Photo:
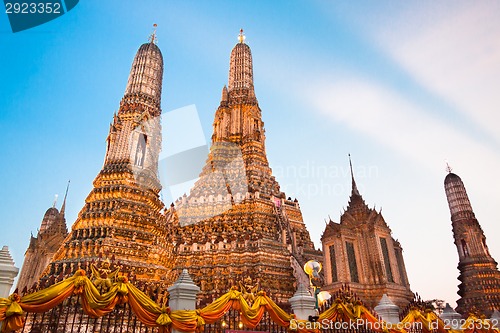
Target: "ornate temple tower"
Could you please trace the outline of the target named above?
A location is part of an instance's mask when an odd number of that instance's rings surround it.
[[[385,293],[397,305],[401,308],[405,307],[413,298],[406,271],[400,243],[391,236],[391,231],[380,212],[368,207],[357,188],[351,165],[352,189],[348,207],[340,218],[340,223],[336,223],[330,220],[326,227],[321,239],[323,244],[325,285],[322,290],[334,291],[346,284],[369,306],[374,307]]]
[[[458,278],[461,282],[458,293],[460,297],[456,311],[465,316],[470,312],[476,310],[488,316],[492,314],[495,309],[500,309],[500,273],[497,267],[497,263],[489,253],[484,233],[474,214],[464,185],[461,179],[448,168],[449,172],[444,181],[445,190],[451,215],[453,233],[459,257],[458,267],[460,274]]]
[[[249,276],[252,280],[244,281],[247,287],[259,285],[263,290],[267,290],[279,300],[285,301],[294,294],[297,278],[308,284],[302,266],[309,259],[322,260],[321,252],[316,250],[304,223],[298,202],[285,197],[273,175],[266,156],[264,124],[254,89],[251,48],[244,42],[244,36],[241,30],[238,42],[231,52],[228,86],[223,88],[221,102],[215,114],[211,148],[205,165],[198,180],[189,194],[180,198],[167,212],[167,219],[175,228],[171,240],[174,245],[175,268],[169,280],[173,281],[183,268],[187,268],[194,281],[201,287],[204,300],[209,301]]]
[[[163,60],[161,52],[156,43],[154,32],[149,42],[141,45],[134,59],[123,98],[110,126],[103,168],[93,182],[93,188],[77,218],[68,237],[58,251],[46,272],[47,277],[72,274],[78,267],[89,270],[89,263],[104,260],[110,260],[112,265],[120,266],[122,271],[128,273],[131,280],[158,281],[164,277],[169,263],[169,257],[167,252],[165,219],[162,213],[164,206],[158,197],[161,187],[158,178],[158,159],[161,146],[160,109],[163,68]]]
[[[39,230],[36,237],[31,236],[29,246],[25,253],[25,257],[17,285],[17,289],[23,293],[32,288],[39,280],[43,272],[50,262],[53,256],[61,245],[68,234],[65,217],[65,213],[66,201],[68,188],[60,211],[55,207],[56,203],[50,208],[46,212],[44,216]]]

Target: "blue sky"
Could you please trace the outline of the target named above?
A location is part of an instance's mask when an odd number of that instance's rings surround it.
[[[465,182],[474,210],[485,232],[492,255],[500,261],[498,214],[500,180],[494,175],[500,164],[499,95],[500,79],[500,2],[372,1],[347,2],[313,1],[192,2],[188,1],[106,1],[86,0],[60,18],[38,27],[15,34],[11,32],[6,15],[0,15],[0,92],[0,129],[3,134],[0,197],[0,245],[8,245],[19,267],[31,233],[36,233],[44,213],[52,204],[55,194],[63,195],[67,181],[71,179],[67,210],[68,225],[73,223],[102,165],[109,124],[123,94],[134,54],[151,32],[153,22],[158,24],[158,45],[162,50],[165,64],[162,103],[164,112],[195,104],[205,135],[209,141],[214,112],[219,103],[221,90],[227,82],[229,56],[240,28],[244,29],[253,54],[255,87],[266,128],[268,159],[286,195],[298,198],[311,236],[318,246],[325,219],[339,220],[340,212],[347,204],[350,188],[347,154],[352,155],[358,186],[367,203],[380,208],[395,237],[401,242],[412,289],[427,299],[441,298],[453,304],[457,298],[457,259],[443,185],[446,158]]]

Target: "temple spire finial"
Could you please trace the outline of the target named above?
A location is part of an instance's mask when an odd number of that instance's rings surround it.
[[[150,43],[156,44],[157,43],[157,39],[156,34],[157,24],[155,24],[157,23],[153,24],[153,31],[149,38]]]
[[[358,191],[354,176],[352,163],[351,159],[351,155],[349,154],[348,154],[349,159],[350,169],[352,181],[352,194],[356,194],[359,195],[359,191]]]
[[[52,206],[54,209],[57,203],[58,198],[58,194],[55,194],[54,199],[53,206]]]
[[[239,42],[232,48],[229,67],[229,75],[228,90],[230,97],[243,98],[250,103],[256,103],[253,81],[253,72],[252,57],[250,47],[244,42],[245,37],[241,28],[239,36]],[[235,90],[240,92],[231,94]]]
[[[446,166],[446,171],[449,173],[451,173],[453,169],[452,168],[449,164],[447,160],[445,160]]]
[[[63,215],[64,215],[65,211],[66,201],[69,188],[70,184],[70,180],[68,180],[67,186],[65,194],[62,205],[60,210],[60,214]]]
[[[157,40],[156,29],[157,25],[155,23],[153,27],[154,28],[149,38],[149,42],[143,43],[139,48],[134,58],[131,68],[126,88],[125,90],[124,101],[130,98],[136,98],[137,94],[146,95],[153,98],[155,104],[161,104],[161,97],[163,73],[163,57],[159,48],[156,44]],[[119,109],[118,113],[119,115],[124,111]]]
[[[245,36],[243,32],[243,29],[240,29],[240,32],[238,37],[239,43],[244,43],[246,37]]]

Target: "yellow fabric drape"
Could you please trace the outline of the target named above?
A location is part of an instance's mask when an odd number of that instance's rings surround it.
[[[401,322],[402,324],[409,323],[421,323],[422,329],[424,333],[435,332],[446,333],[450,330],[445,329],[445,324],[434,312],[429,310],[424,313],[416,309],[412,309],[408,314]]]
[[[82,269],[76,272],[74,276],[58,283],[46,289],[24,296],[21,298],[16,294],[11,295],[7,300],[3,299],[0,299],[0,320],[4,322],[4,327],[2,328],[2,332],[6,332],[10,330],[15,330],[21,328],[24,324],[23,311],[40,313],[48,311],[59,304],[71,295],[77,286],[80,286],[84,279],[85,272]]]
[[[20,298],[18,294],[14,294],[6,298],[0,298],[0,321],[4,323],[2,327],[2,332],[8,332],[12,330],[15,330],[24,325],[24,318],[22,317],[23,313],[22,309],[19,304]]]
[[[154,302],[141,291],[131,284],[127,284],[128,289],[129,293],[128,298],[128,302],[131,307],[133,311],[141,322],[148,326],[153,327],[158,325],[163,326],[170,325],[171,321],[166,308],[162,308]]]
[[[319,315],[319,321],[325,320],[334,321],[341,321],[339,320],[345,321],[354,320],[355,318],[354,312],[348,308],[348,305],[343,303],[339,298],[331,305],[331,307]]]
[[[309,322],[301,320],[296,320],[294,315],[287,313],[277,305],[262,291],[257,294],[251,307],[240,292],[234,288],[202,309],[196,310],[182,310],[172,311],[167,307],[163,307],[155,303],[144,293],[128,282],[126,276],[118,276],[107,292],[102,295],[82,270],[78,270],[75,275],[43,290],[21,297],[15,293],[7,298],[0,298],[0,319],[3,323],[2,332],[8,332],[24,327],[24,312],[46,312],[58,305],[73,294],[80,295],[80,302],[85,313],[91,317],[101,317],[114,310],[117,304],[128,303],[134,313],[143,324],[150,327],[159,327],[161,333],[169,332],[173,328],[185,332],[193,332],[203,325],[213,323],[219,320],[231,309],[239,311],[242,323],[249,328],[256,328],[266,311],[273,321],[281,326],[291,328],[289,324],[304,324]],[[296,325],[299,333],[307,333],[318,332],[323,322],[346,322],[360,320],[366,324],[379,324],[373,325],[372,330],[382,333],[406,333],[400,326],[387,324],[374,316],[361,303],[347,304],[337,298],[330,308],[319,315],[319,323],[315,325]],[[412,309],[401,323],[422,323],[423,333],[458,333],[457,331],[446,329],[444,322],[432,311],[423,312],[417,309]],[[498,329],[493,328],[488,321],[470,315],[464,325],[462,333],[500,333]]]

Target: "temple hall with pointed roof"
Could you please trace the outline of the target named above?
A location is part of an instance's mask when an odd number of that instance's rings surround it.
[[[352,187],[348,206],[340,218],[340,223],[329,221],[322,235],[321,240],[323,245],[325,286],[321,290],[334,291],[347,284],[368,306],[375,307],[385,293],[393,303],[403,308],[412,300],[414,296],[410,288],[403,257],[403,251],[400,243],[391,236],[392,232],[383,217],[381,211],[377,212],[374,208],[369,208],[359,192],[356,184],[351,164]]]
[[[31,235],[29,246],[25,253],[25,258],[21,270],[20,276],[17,283],[17,289],[23,293],[30,289],[34,288],[43,272],[50,262],[53,256],[59,248],[68,234],[65,216],[65,211],[68,189],[67,187],[66,192],[60,211],[56,207],[56,202],[55,200],[53,206],[48,209],[44,215],[40,227],[36,236]]]

